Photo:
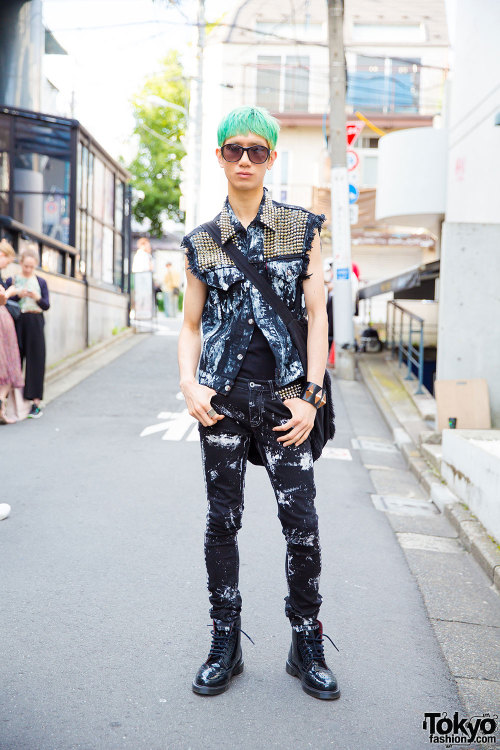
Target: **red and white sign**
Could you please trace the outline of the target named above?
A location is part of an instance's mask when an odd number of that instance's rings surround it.
[[[347,145],[352,146],[363,129],[365,123],[358,120],[354,121],[346,121],[346,131]]]
[[[347,168],[350,172],[354,170],[358,167],[359,163],[359,156],[355,151],[351,149],[347,149]]]

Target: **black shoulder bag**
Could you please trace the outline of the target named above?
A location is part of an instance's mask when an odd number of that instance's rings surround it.
[[[232,241],[224,244],[223,249],[239,269],[256,287],[266,301],[283,320],[299,355],[304,371],[307,377],[307,320],[300,321],[295,318],[281,298],[276,294],[267,280],[249,262]],[[312,455],[314,462],[319,458],[327,441],[334,437],[335,432],[334,413],[330,374],[325,370],[323,381],[323,388],[326,395],[326,404],[317,411],[315,422],[309,436],[312,449]],[[215,221],[205,223],[203,227],[220,248],[222,247],[220,229]]]

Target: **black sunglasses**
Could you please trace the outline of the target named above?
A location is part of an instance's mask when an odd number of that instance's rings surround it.
[[[262,164],[267,161],[271,153],[270,149],[261,145],[254,145],[250,147],[246,147],[236,144],[226,144],[221,148],[221,152],[224,159],[229,162],[238,162],[242,157],[244,152],[247,152],[249,160],[253,163],[258,164]]]

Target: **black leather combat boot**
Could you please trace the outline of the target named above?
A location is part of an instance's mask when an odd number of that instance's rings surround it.
[[[195,693],[202,695],[218,695],[226,690],[232,677],[239,674],[243,671],[243,664],[241,644],[241,618],[239,617],[233,622],[229,623],[213,620],[212,641],[209,655],[198,671],[191,687]]]
[[[311,626],[302,626],[302,630],[298,631],[292,628],[292,642],[286,664],[286,670],[288,674],[300,678],[303,690],[308,694],[319,699],[330,700],[336,699],[341,695],[338,687],[336,678],[326,664],[324,653],[322,623],[317,620]],[[325,635],[332,643],[331,639]]]

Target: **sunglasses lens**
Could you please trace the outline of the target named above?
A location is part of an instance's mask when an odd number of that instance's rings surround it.
[[[222,153],[225,160],[231,162],[236,162],[240,160],[242,156],[243,152],[243,148],[236,144],[227,144],[222,147]]]
[[[257,145],[252,147],[248,150],[248,154],[250,159],[253,163],[261,164],[265,162],[269,155],[269,151],[266,147]]]

